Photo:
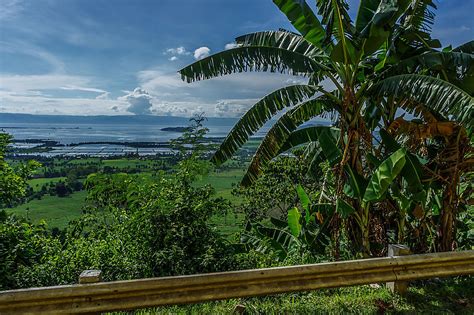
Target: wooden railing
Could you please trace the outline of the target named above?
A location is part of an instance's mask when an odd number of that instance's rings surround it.
[[[0,292],[0,314],[31,313],[84,313],[134,309],[166,305],[193,303],[215,300],[276,294],[280,293],[376,283],[397,282],[436,277],[474,274],[474,251],[464,251],[378,258],[307,265],[217,273],[183,276],[94,283],[4,291]]]

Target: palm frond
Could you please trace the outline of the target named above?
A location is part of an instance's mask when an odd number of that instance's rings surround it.
[[[264,31],[262,32],[251,33],[236,38],[236,43],[245,46],[265,46],[284,49],[302,54],[313,59],[327,58],[327,54],[323,50],[309,42],[303,36],[286,31]]]
[[[355,27],[358,32],[361,33],[366,27],[370,27],[370,25],[377,9],[381,1],[382,0],[360,0],[358,11],[355,23]]]
[[[320,48],[325,36],[325,31],[320,22],[305,0],[272,0],[286,16],[291,23],[303,36],[307,40]]]
[[[316,94],[321,89],[317,86],[305,85],[292,85],[275,91],[266,96],[251,107],[237,123],[229,133],[221,145],[212,158],[212,162],[218,165],[224,162],[228,159],[247,141],[249,137],[259,129],[279,111],[286,107],[290,107],[310,98]]]
[[[305,162],[307,166],[307,174],[313,178],[317,178],[322,175],[322,171],[320,165],[325,159],[324,155],[318,141],[312,141],[307,144],[303,152],[302,157]]]
[[[240,47],[224,51],[213,55],[198,61],[184,68],[179,71],[183,80],[191,82],[213,78],[219,76],[240,72],[257,71],[266,71],[284,73],[295,75],[309,76],[310,74],[323,68],[323,65],[302,54],[280,48],[249,46],[251,47]]]
[[[434,23],[435,15],[434,11],[437,7],[432,0],[420,0],[416,1],[413,1],[412,0],[401,19],[401,25],[406,29],[410,29],[420,31],[427,33],[431,33],[431,27]]]
[[[270,161],[277,156],[281,148],[293,132],[302,124],[312,118],[321,114],[325,111],[332,110],[337,106],[332,99],[324,95],[314,99],[310,100],[300,104],[283,115],[272,127],[267,134],[258,148],[253,158],[241,183],[243,186],[247,186],[254,182],[260,174],[263,167]]]
[[[452,50],[455,52],[459,52],[471,54],[474,54],[474,40],[472,40],[457,47]]]
[[[328,129],[328,128],[336,130],[336,134],[339,129],[334,128],[326,126],[311,126],[299,129],[298,129],[290,134],[290,135],[286,141],[281,147],[278,154],[280,154],[298,146],[310,142],[314,142],[318,141],[319,135],[322,129]]]
[[[325,42],[328,43],[332,41],[332,37],[334,36],[340,40],[341,35],[337,31],[347,33],[352,36],[354,32],[353,27],[351,23],[351,19],[348,13],[349,7],[345,0],[317,0],[316,5],[318,9],[318,14],[322,16],[321,22],[325,27],[326,31],[326,35]],[[340,28],[342,25],[342,31]]]
[[[417,114],[418,105],[421,104],[447,117],[451,115],[458,121],[465,124],[471,129],[474,121],[474,98],[463,90],[448,82],[437,78],[423,75],[413,74],[405,74],[390,77],[379,82],[371,88],[371,92],[380,97],[391,96],[399,100],[402,107],[408,111]]]
[[[447,81],[461,88],[471,95],[474,93],[474,54],[451,51],[442,52],[436,51],[431,51],[402,60],[398,62],[387,70],[385,75],[407,74],[411,73],[426,74],[430,74],[434,76],[440,75]]]

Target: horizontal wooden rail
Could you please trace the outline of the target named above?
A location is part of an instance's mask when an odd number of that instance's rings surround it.
[[[4,291],[0,292],[0,314],[29,313],[77,313],[125,310],[166,305],[192,303],[223,299],[256,296],[315,289],[409,280],[470,274],[474,274],[474,251],[464,251],[378,258],[286,267],[171,277],[61,286]]]

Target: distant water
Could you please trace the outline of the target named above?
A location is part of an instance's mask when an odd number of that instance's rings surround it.
[[[180,136],[180,132],[161,131],[166,127],[186,127],[190,123],[188,118],[174,117],[142,116],[67,116],[7,114],[0,114],[0,129],[12,135],[15,140],[35,139],[40,140],[51,140],[66,144],[86,142],[165,142]],[[224,137],[231,129],[237,120],[224,118],[211,118],[205,121],[205,127],[209,128],[208,137]]]
[[[26,123],[1,123],[0,126],[4,131],[12,135],[15,140],[35,139],[42,140],[53,140],[65,144],[88,142],[165,142],[178,137],[182,134],[178,132],[161,131],[161,129],[167,127],[177,127],[177,125],[139,125],[129,124],[125,125],[119,124],[76,124]],[[224,125],[217,125],[205,124],[209,130],[208,137],[225,137],[232,127],[232,124]],[[188,121],[184,121],[180,126],[186,126]]]
[[[176,117],[140,116],[60,116],[12,114],[0,113],[0,129],[12,135],[15,140],[52,140],[64,145],[92,142],[98,143],[103,142],[167,142],[180,136],[183,133],[177,132],[163,131],[162,128],[171,127],[185,127],[189,125],[189,119]],[[169,148],[140,148],[119,144],[83,144],[78,146],[56,147],[51,151],[40,154],[46,156],[59,156],[64,155],[75,156],[84,155],[105,156],[118,155],[135,152],[141,155],[149,155],[171,151]],[[238,119],[220,118],[209,118],[203,125],[209,129],[208,137],[225,137],[235,124]],[[273,122],[269,122],[256,133],[253,137],[262,137],[267,133]],[[14,146],[24,148],[37,146],[33,143],[21,143]],[[329,122],[320,120],[314,122],[325,125]]]

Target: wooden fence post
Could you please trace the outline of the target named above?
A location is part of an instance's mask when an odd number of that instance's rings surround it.
[[[101,282],[101,270],[86,270],[82,272],[79,277],[79,284],[94,283]]]
[[[410,249],[407,246],[398,244],[389,244],[388,249],[388,257],[401,256],[410,255],[411,253]],[[392,282],[387,282],[386,285],[391,292],[396,293],[403,296],[407,293],[408,287],[408,282],[406,281],[396,281]]]

